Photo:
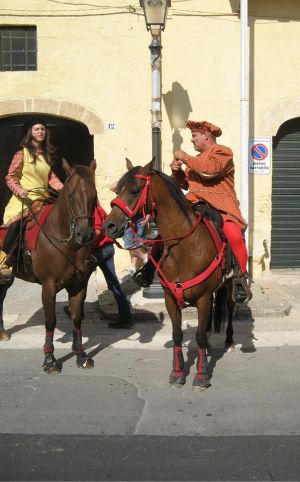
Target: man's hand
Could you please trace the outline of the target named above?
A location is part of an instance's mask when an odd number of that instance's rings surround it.
[[[184,162],[185,165],[186,153],[183,151],[175,151],[174,156],[174,158],[170,166],[172,170],[173,171],[177,171],[181,170],[181,167]]]
[[[181,170],[182,162],[182,161],[175,159],[173,159],[172,164],[171,162],[170,166],[172,170],[172,171],[176,171]]]
[[[182,163],[186,164],[186,160],[187,154],[183,151],[179,150],[174,152],[174,160],[178,160]]]

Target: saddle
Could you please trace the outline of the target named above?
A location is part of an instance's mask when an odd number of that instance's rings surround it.
[[[225,236],[223,230],[223,219],[219,211],[211,206],[208,202],[203,201],[196,204],[192,205],[193,210],[200,213],[201,215],[205,217],[213,224],[217,231],[222,241],[226,241],[225,264],[225,274],[230,273],[233,269],[238,267],[233,254]]]
[[[40,283],[34,274],[32,268],[31,251],[36,249],[38,237],[42,226],[55,204],[45,204],[41,201],[35,201],[32,206],[30,212],[24,217],[20,217],[16,219],[8,225],[4,225],[0,226],[0,248],[7,253],[7,257],[6,262],[8,266],[12,267],[12,273],[20,278],[25,280]]]

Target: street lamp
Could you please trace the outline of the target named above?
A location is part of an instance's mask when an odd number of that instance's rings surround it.
[[[151,73],[152,79],[151,88],[152,92],[151,115],[152,139],[152,157],[155,158],[155,167],[157,170],[161,170],[161,51],[162,47],[160,41],[160,37],[161,31],[164,31],[168,8],[171,4],[171,0],[140,0],[140,6],[143,7],[147,30],[150,30],[152,37],[152,41],[149,47],[151,54]]]
[[[162,46],[160,41],[161,31],[164,31],[168,8],[171,4],[171,0],[140,0],[140,6],[143,7],[147,30],[151,32],[152,37],[152,41],[149,47],[151,54],[151,89],[152,93],[151,110],[152,146],[152,157],[155,159],[154,164],[154,168],[161,171],[161,52]],[[163,291],[156,272],[154,281],[150,287],[143,290],[143,296],[147,298],[163,298]],[[153,221],[151,224],[151,231],[152,237],[156,237],[158,233],[156,225]]]

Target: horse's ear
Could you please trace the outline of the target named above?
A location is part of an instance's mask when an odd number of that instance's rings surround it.
[[[94,171],[96,171],[97,163],[96,164],[96,159],[92,160],[89,167]]]
[[[73,173],[73,169],[71,165],[69,164],[65,158],[62,158],[62,165],[65,172],[67,176],[69,176]]]
[[[131,161],[127,158],[126,159],[126,165],[128,170],[130,170],[134,167]]]
[[[149,174],[153,171],[155,162],[155,157],[152,157],[154,158],[150,161],[151,162],[145,165],[143,170],[145,174]]]

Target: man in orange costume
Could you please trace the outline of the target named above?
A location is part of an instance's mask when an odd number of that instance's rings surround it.
[[[248,301],[253,297],[248,283],[247,268],[248,253],[242,234],[247,225],[241,214],[239,207],[239,202],[236,196],[234,185],[234,171],[233,154],[230,148],[217,144],[216,140],[222,133],[220,128],[206,121],[199,122],[189,121],[186,126],[191,130],[193,147],[199,154],[194,157],[187,154],[183,151],[176,151],[171,165],[172,175],[181,188],[187,191],[186,198],[193,206],[202,201],[206,201],[213,207],[219,211],[223,219],[223,230],[240,269],[240,273],[234,284],[234,298],[236,302]],[[138,283],[138,275],[134,278]],[[181,169],[184,163],[185,169]]]

